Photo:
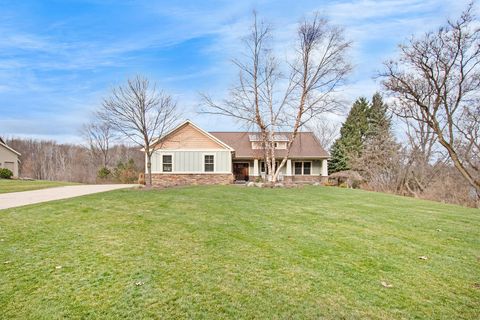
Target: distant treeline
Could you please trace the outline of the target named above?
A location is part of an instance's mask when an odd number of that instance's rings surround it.
[[[98,173],[103,167],[103,160],[93,154],[90,149],[84,146],[73,144],[61,144],[54,141],[30,139],[23,139],[15,138],[7,141],[8,145],[21,153],[20,176],[24,178],[28,178],[45,180],[68,181],[85,183],[106,182],[126,182],[124,176],[129,176],[128,180],[136,180],[139,173],[144,172],[144,154],[138,148],[122,145],[118,145],[112,146],[109,150],[109,155],[107,167],[111,170],[112,174],[107,177],[99,178]],[[129,171],[128,174],[123,174],[122,170],[126,170],[127,167]]]

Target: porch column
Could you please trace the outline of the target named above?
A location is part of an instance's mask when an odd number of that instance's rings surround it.
[[[286,176],[292,176],[292,168],[291,159],[287,159],[286,168]]]
[[[327,159],[323,159],[322,162],[322,170],[321,174],[323,177],[327,177],[328,175],[328,163]]]
[[[254,159],[253,174],[253,176],[259,176],[259,166],[258,159]]]

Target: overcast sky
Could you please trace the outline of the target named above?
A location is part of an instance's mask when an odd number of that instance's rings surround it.
[[[222,97],[235,80],[236,72],[230,61],[239,55],[241,40],[250,26],[252,10],[257,10],[261,18],[273,25],[278,57],[284,57],[289,43],[294,40],[296,23],[317,11],[329,18],[333,24],[344,26],[347,37],[355,43],[350,54],[355,70],[349,78],[349,84],[342,91],[348,104],[359,96],[369,97],[380,88],[373,77],[382,66],[382,61],[395,55],[398,44],[412,35],[434,29],[451,17],[456,18],[469,1],[435,0],[282,1],[99,1],[26,1],[0,1],[0,135],[9,137],[16,136],[54,139],[60,141],[79,142],[78,131],[112,86],[120,84],[132,75],[143,74],[157,82],[158,86],[175,96],[186,116],[207,130],[230,130],[241,129],[229,120],[197,114],[200,91]]]

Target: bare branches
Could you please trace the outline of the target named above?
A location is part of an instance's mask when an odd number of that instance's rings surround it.
[[[475,26],[476,20],[472,13],[474,5],[470,4],[457,21],[450,21],[435,32],[430,32],[419,38],[413,38],[405,45],[400,46],[400,57],[395,61],[386,62],[384,71],[381,75],[385,89],[395,98],[395,102],[392,106],[392,110],[397,116],[417,122],[420,128],[424,123],[434,135],[439,144],[447,151],[456,168],[475,189],[480,193],[480,176],[478,155],[480,151],[478,147],[478,115],[480,80],[480,30]]]
[[[315,133],[315,135],[320,142],[323,148],[324,147],[327,151],[336,139],[339,133],[340,129],[340,124],[332,121],[325,118],[320,118],[311,125],[306,126]]]
[[[112,89],[110,96],[103,100],[101,113],[99,113],[102,119],[111,125],[112,128],[131,140],[133,142],[144,149],[147,160],[147,167],[150,178],[150,184],[152,183],[151,172],[151,157],[154,151],[155,142],[174,126],[178,119],[177,105],[170,96],[158,91],[155,85],[151,85],[148,79],[137,75],[134,79],[129,79],[125,85]]]
[[[269,46],[272,35],[271,27],[258,20],[255,12],[250,34],[245,40],[245,60],[234,60],[234,64],[239,68],[238,84],[230,90],[229,97],[220,103],[216,103],[207,95],[202,95],[205,108],[202,112],[230,117],[260,132],[269,176],[275,181],[286,160],[291,146],[301,128],[311,120],[329,112],[337,111],[340,106],[335,94],[337,89],[343,82],[352,68],[345,57],[351,43],[345,40],[342,29],[330,25],[327,20],[316,15],[310,20],[306,20],[299,25],[294,59],[286,62],[286,69],[282,67]],[[275,169],[275,132],[287,130],[292,131],[287,144],[287,154],[280,163],[279,167]],[[287,70],[286,75],[280,70]]]
[[[111,145],[114,141],[116,137],[115,136],[114,131],[109,122],[99,120],[95,119],[82,127],[81,133],[87,143],[89,150],[91,154],[94,159],[101,159],[102,167],[108,167],[110,160],[110,151]]]

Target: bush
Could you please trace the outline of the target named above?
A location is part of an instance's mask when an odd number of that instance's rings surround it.
[[[138,179],[138,176],[139,172],[135,165],[134,161],[135,160],[131,159],[129,161],[125,163],[121,162],[120,161],[114,169],[114,176],[117,181],[123,183],[136,183]]]
[[[97,173],[97,177],[104,180],[108,178],[111,174],[111,170],[110,170],[106,167],[102,167]]]
[[[13,172],[10,170],[6,168],[0,168],[0,178],[3,179],[9,179],[13,176]]]
[[[347,183],[345,182],[343,182],[338,185],[340,188],[348,188],[349,187]]]
[[[144,173],[140,173],[139,176],[138,180],[138,184],[142,185],[146,185],[145,175]]]

